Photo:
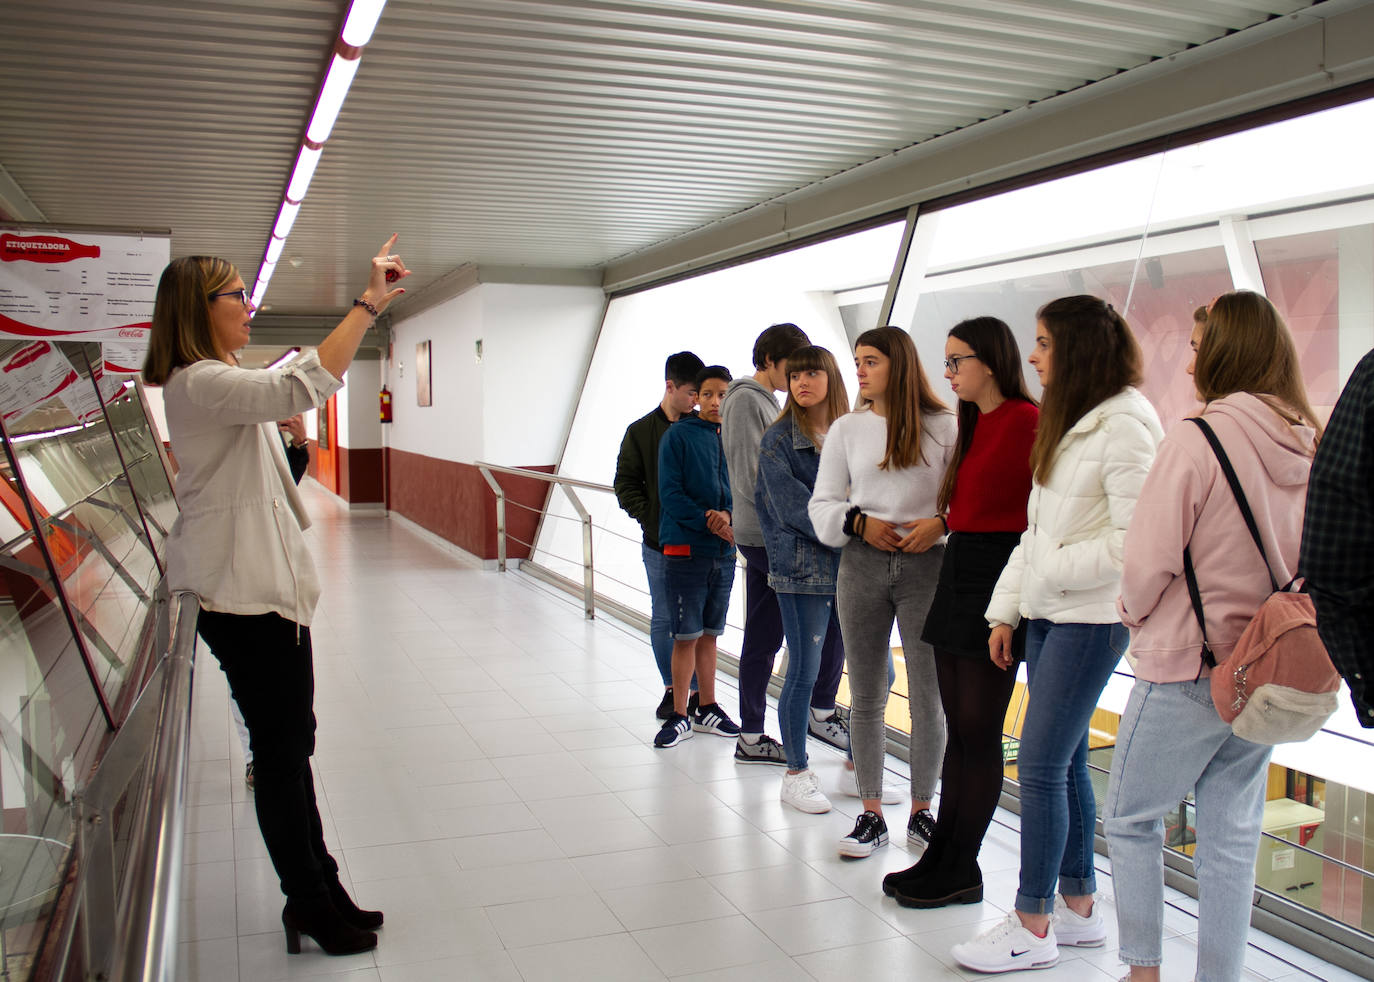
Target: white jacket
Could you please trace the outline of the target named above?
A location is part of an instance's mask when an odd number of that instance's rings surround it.
[[[167,577],[171,590],[194,590],[207,610],[248,615],[275,613],[308,627],[321,590],[302,531],[311,524],[289,470],[275,422],[320,405],[343,384],[322,367],[313,348],[280,370],[244,370],[216,360],[204,360],[174,371],[163,390],[171,446],[179,467],[175,488],[180,513],[169,535]]]
[[[1028,503],[1028,526],[997,582],[986,616],[989,625],[1016,625],[1022,616],[1060,623],[1112,623],[1118,620],[1116,602],[1120,589],[1124,542],[1135,504],[1163,433],[1155,408],[1136,388],[1128,387],[1090,410],[1062,437],[1047,484],[1034,483]]]

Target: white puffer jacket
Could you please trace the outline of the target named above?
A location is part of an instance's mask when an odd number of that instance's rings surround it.
[[[1016,625],[1022,616],[1060,623],[1112,623],[1118,620],[1116,602],[1120,589],[1124,540],[1138,496],[1164,432],[1154,408],[1138,390],[1130,386],[1091,409],[1063,437],[1047,484],[1034,483],[1028,503],[1028,526],[997,582],[986,616],[989,625]]]

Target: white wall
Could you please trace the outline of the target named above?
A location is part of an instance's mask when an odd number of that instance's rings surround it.
[[[392,393],[393,419],[386,435],[387,444],[395,449],[441,459],[471,462],[481,458],[484,373],[472,356],[474,342],[483,335],[483,310],[479,287],[399,322],[393,326],[392,360],[384,367],[384,377]],[[431,407],[417,406],[416,369],[416,344],[427,340],[431,342]]]
[[[378,411],[378,394],[381,384],[381,362],[377,360],[358,360],[351,365],[344,378],[345,384],[338,394],[338,443],[348,449],[373,449],[382,447],[382,434]]]
[[[583,377],[601,320],[604,298],[599,287],[582,286],[481,283],[456,297],[394,324],[391,362],[382,362],[381,373],[393,395],[393,424],[381,429],[381,439],[390,447],[440,459],[469,463],[482,459],[518,466],[557,463],[582,388]],[[416,343],[431,340],[433,406],[426,408],[416,406],[415,363]],[[476,360],[476,342],[482,341],[482,359]]]
[[[482,297],[485,330],[483,362],[484,385],[483,454],[487,461],[513,466],[557,464],[584,382],[584,375],[606,301],[600,288],[584,287],[485,284],[478,289]]]

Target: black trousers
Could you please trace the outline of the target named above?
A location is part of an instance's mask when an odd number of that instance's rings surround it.
[[[309,629],[276,614],[242,615],[202,610],[197,632],[210,648],[225,673],[248,730],[254,765],[255,804],[259,827],[284,894],[293,899],[320,895],[337,876],[338,866],[325,845],[309,760],[315,744],[313,657]]]

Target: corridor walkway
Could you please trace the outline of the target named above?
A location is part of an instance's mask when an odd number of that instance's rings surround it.
[[[661,693],[645,638],[609,619],[585,622],[579,604],[518,573],[489,572],[380,513],[353,513],[309,480],[303,485],[316,525],[309,533],[325,588],[314,630],[319,731],[315,773],[327,836],[361,905],[386,910],[379,948],[361,956],[329,959],[307,940],[302,955],[287,957],[279,919],[283,901],[260,839],[227,706],[225,678],[203,648],[196,668],[192,762],[178,978],[192,982],[251,982],[304,977],[380,982],[460,979],[499,982],[612,982],[675,979],[752,982],[807,980],[952,980],[978,977],[952,968],[948,947],[1001,918],[1015,891],[1017,854],[1016,816],[1000,812],[982,856],[987,902],[921,913],[899,907],[879,890],[881,874],[912,863],[902,835],[871,860],[847,862],[836,855],[836,840],[851,828],[859,802],[835,796],[836,812],[810,817],[779,805],[779,768],[735,765],[731,741],[703,734],[670,751],[652,749],[653,709]],[[1357,978],[1254,931],[1247,963],[1253,979],[1344,981]],[[1102,982],[1119,978],[1114,924],[1105,950],[1063,950],[1059,965],[1030,977],[1047,982]],[[1190,900],[1170,891],[1165,982],[1190,979],[1196,920]],[[817,743],[812,756],[828,789],[842,764],[840,755]],[[893,830],[904,828],[905,803],[887,808]],[[735,709],[734,688],[724,688],[723,705]]]

